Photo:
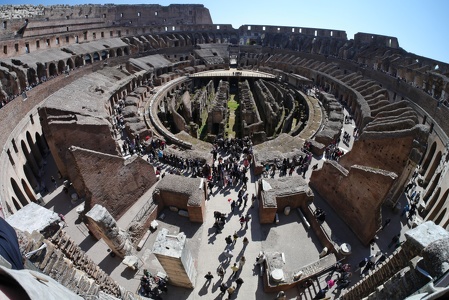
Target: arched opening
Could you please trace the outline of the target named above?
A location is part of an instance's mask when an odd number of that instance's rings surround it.
[[[37,63],[37,74],[39,81],[45,81],[47,76],[47,74],[46,69],[44,65],[40,63]]]
[[[435,153],[436,149],[436,142],[434,142],[431,147],[422,166],[420,173],[422,175],[424,175],[427,170],[428,167]]]
[[[447,209],[448,208],[444,208],[442,212],[441,210],[441,212],[435,221],[435,224],[439,225],[441,222],[446,213]]]
[[[12,196],[12,201],[14,206],[16,210],[17,211],[21,209],[21,207],[17,200],[13,197]]]
[[[125,55],[129,55],[129,48],[127,47],[124,48],[124,53]]]
[[[49,66],[49,75],[51,76],[55,76],[57,75],[57,71],[56,66],[54,63],[50,63]]]
[[[106,60],[108,57],[108,52],[105,50],[104,49],[101,53],[101,60]]]
[[[29,187],[26,183],[24,179],[21,180],[22,186],[22,187],[27,195],[29,200],[35,202],[36,202],[36,199]]]
[[[90,54],[86,54],[84,57],[84,60],[85,64],[91,64],[92,62],[92,58]]]
[[[429,208],[430,213],[428,217],[427,216],[427,220],[433,220],[442,208],[446,203],[448,201],[449,189],[445,191],[445,192],[441,198],[440,201],[437,202],[435,206]]]
[[[38,132],[36,132],[35,137],[37,148],[38,148],[40,152],[42,157],[45,157],[48,152],[48,147],[46,143],[45,137],[40,135]]]
[[[33,173],[37,178],[39,173],[39,169],[37,166],[36,162],[33,157],[28,150],[28,149],[24,141],[22,139],[21,144],[22,151],[26,159],[26,160],[31,166]]]
[[[75,67],[80,67],[84,65],[84,61],[83,61],[82,57],[78,56],[75,58]]]
[[[28,68],[27,73],[28,84],[31,85],[31,86],[36,84],[37,82],[36,77],[36,73],[35,69],[31,68]]]
[[[115,57],[115,51],[112,49],[110,49],[109,52],[109,57]]]
[[[11,185],[13,188],[15,194],[19,200],[22,206],[24,206],[28,204],[28,202],[26,198],[23,194],[16,182],[12,177],[11,180]]]
[[[98,52],[94,52],[93,55],[93,61],[99,61],[100,59],[100,54],[99,56]]]
[[[434,191],[434,190],[438,183],[440,179],[441,175],[441,173],[438,173],[434,180],[433,180],[431,185],[427,190],[427,192],[424,197],[423,199],[426,204],[428,200]]]
[[[437,190],[434,194],[432,198],[426,206],[422,213],[422,217],[425,218],[427,214],[428,214],[431,209],[435,204],[440,194],[441,190],[441,189],[439,186]],[[426,202],[426,199],[424,199],[424,202]]]
[[[68,59],[67,60],[66,65],[68,66],[70,70],[74,69],[74,63],[72,59],[70,58]]]
[[[426,176],[424,180],[424,184],[427,185],[430,181],[436,170],[440,162],[442,155],[442,154],[440,150],[435,157],[430,168],[427,172]]]
[[[64,61],[60,60],[58,63],[58,73],[60,74],[64,72],[65,70],[65,65]]]
[[[23,165],[23,170],[26,178],[29,183],[33,186],[34,190],[36,193],[39,192],[39,183],[29,167],[29,163],[28,162]]]
[[[27,130],[26,135],[26,137],[29,148],[31,150],[31,154],[32,154],[35,160],[38,164],[40,167],[41,165],[42,157],[39,151],[36,146],[35,142],[32,139],[31,135]]]
[[[121,48],[118,48],[116,54],[118,56],[123,56],[123,52]]]

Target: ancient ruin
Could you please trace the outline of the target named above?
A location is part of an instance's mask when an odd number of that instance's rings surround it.
[[[144,5],[105,5],[51,6],[13,5],[0,6],[2,50],[0,54],[0,141],[3,150],[0,155],[0,216],[16,228],[20,252],[33,267],[81,297],[116,297],[122,299],[138,299],[139,286],[128,279],[142,275],[142,269],[164,271],[170,284],[186,288],[196,296],[206,297],[202,286],[204,273],[217,267],[207,256],[211,253],[223,259],[219,228],[212,219],[215,210],[226,211],[226,230],[230,230],[233,215],[252,216],[238,231],[237,237],[251,236],[251,244],[232,259],[264,253],[262,290],[247,266],[240,273],[248,275],[241,297],[274,298],[269,293],[284,291],[310,300],[322,287],[320,277],[341,261],[354,265],[380,251],[384,258],[362,277],[355,272],[350,285],[340,290],[340,299],[403,299],[415,294],[447,293],[447,230],[449,226],[449,121],[449,65],[402,50],[396,37],[359,32],[351,38],[342,30],[285,26],[243,25],[236,29],[228,24],[213,24],[210,10],[200,4]],[[135,254],[137,267],[130,270],[107,253],[113,253],[121,259]],[[228,208],[240,190],[246,190],[247,202],[237,204],[239,214]],[[393,229],[402,243],[388,245]],[[319,219],[317,213],[324,207],[328,214]],[[41,217],[41,223],[20,222]],[[291,235],[304,237],[297,245]]]

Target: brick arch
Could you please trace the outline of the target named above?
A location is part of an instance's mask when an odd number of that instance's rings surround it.
[[[445,206],[449,199],[449,189],[445,191],[445,192],[441,198],[440,201],[437,202],[436,206],[433,207],[429,209],[430,211],[430,215],[425,219],[429,220],[433,220],[441,209]]]
[[[56,76],[58,74],[56,66],[56,64],[52,62],[52,63],[49,64],[49,76]]]
[[[425,194],[423,199],[426,204],[428,200],[433,193],[439,181],[441,176],[441,172],[439,172],[432,182],[432,183],[428,189],[427,190],[426,194]]]
[[[20,202],[21,206],[22,207],[28,204],[29,203],[24,195],[21,190],[16,181],[12,178],[10,179],[11,185],[16,196]]]
[[[16,210],[17,211],[21,209],[21,207],[17,199],[13,197],[11,197],[12,202]],[[10,208],[8,204],[6,205]],[[12,211],[11,214],[13,214]]]
[[[444,208],[443,211],[441,211],[437,218],[436,217],[435,224],[440,225],[441,222],[445,216],[447,211],[447,208]]]
[[[442,155],[441,151],[438,151],[438,152],[434,158],[430,168],[426,173],[427,173],[424,179],[424,184],[426,185],[429,183],[433,176],[435,172],[435,171],[440,163],[442,156]]]
[[[22,187],[24,190],[30,201],[36,202],[36,199],[33,192],[31,190],[28,185],[23,178],[21,181]]]
[[[436,149],[436,142],[433,142],[433,143],[430,148],[429,151],[426,156],[423,165],[422,163],[420,174],[423,175],[424,175],[427,170],[427,169],[429,166],[433,156],[434,156]]]
[[[60,74],[64,72],[65,70],[65,66],[66,66],[64,61],[63,60],[59,60],[58,63],[58,67],[57,65],[58,71],[59,75]]]

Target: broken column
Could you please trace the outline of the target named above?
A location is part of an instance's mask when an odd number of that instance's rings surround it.
[[[186,237],[184,233],[180,233],[177,235],[169,235],[167,229],[163,228],[159,233],[153,247],[153,252],[167,274],[169,278],[168,280],[170,284],[177,286],[188,288],[194,288],[196,275],[196,269],[194,266],[194,262],[190,252],[186,247]]]
[[[135,251],[131,241],[128,236],[125,230],[119,228],[115,220],[106,209],[106,208],[100,205],[96,204],[86,215],[87,219],[88,218],[90,229],[96,237],[101,237],[115,254],[120,257],[124,258],[125,256],[130,255]]]

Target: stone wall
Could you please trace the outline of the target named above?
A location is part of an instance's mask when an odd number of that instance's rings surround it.
[[[134,156],[125,160],[121,157],[110,155],[76,147],[72,147],[70,152],[72,157],[70,164],[73,168],[73,178],[77,178],[73,182],[74,187],[86,196],[85,203],[85,212],[89,211],[95,204],[99,204],[105,207],[113,217],[114,219],[118,219],[157,181],[154,171],[154,167],[138,156]]]
[[[107,274],[85,254],[83,250],[61,229],[49,240],[45,240],[41,234],[36,232],[32,234],[25,232],[17,231],[20,249],[23,254],[39,248],[44,242],[47,246],[46,249],[42,250],[30,258],[31,263],[45,274],[51,277],[69,289],[78,294],[98,295],[102,291],[110,295],[123,299],[134,299],[134,294],[122,288]]]
[[[381,225],[381,206],[397,175],[394,173],[383,170],[354,165],[348,170],[345,169],[333,161],[326,161],[321,169],[313,172],[310,181],[310,186],[316,190],[333,208],[348,225],[364,245],[368,245]]]

